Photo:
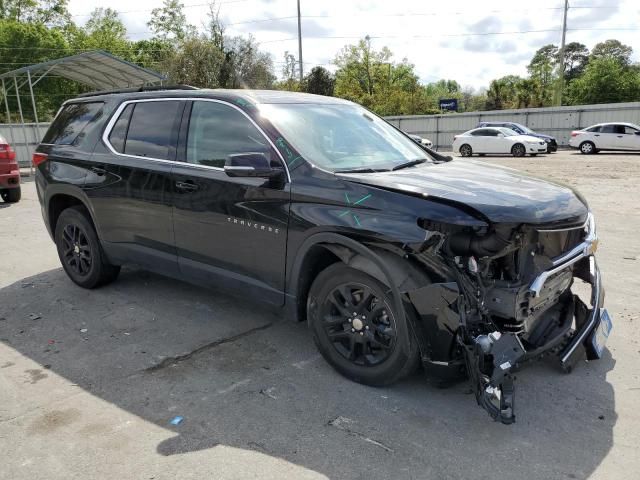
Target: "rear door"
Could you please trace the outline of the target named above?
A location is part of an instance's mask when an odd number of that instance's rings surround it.
[[[489,140],[488,142],[489,129],[485,128],[482,128],[471,132],[472,139],[471,137],[469,144],[470,143],[474,153],[489,153]]]
[[[185,162],[174,167],[172,179],[176,189],[174,200],[174,229],[180,269],[182,273],[206,285],[228,290],[243,291],[252,298],[280,305],[284,302],[284,280],[290,187],[287,180],[276,181],[258,178],[240,178],[227,176],[223,169],[227,155],[254,152],[264,153],[271,162],[272,166],[285,169],[275,148],[253,121],[237,107],[221,101],[194,100],[186,110],[183,124],[189,127],[181,132],[180,158]]]
[[[601,125],[599,133],[594,134],[596,147],[600,149],[623,149],[622,134],[621,132],[624,132],[624,126],[612,124]]]
[[[100,234],[108,254],[118,261],[136,263],[148,269],[169,274],[178,272],[172,216],[173,185],[171,181],[171,168],[175,161],[179,128],[185,101],[159,99],[126,101],[118,108],[108,124],[101,143],[94,153],[91,169],[87,173],[84,189],[91,200]]]

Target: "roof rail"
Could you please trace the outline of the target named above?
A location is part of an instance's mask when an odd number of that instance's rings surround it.
[[[160,86],[154,85],[128,88],[124,89],[119,89],[99,91],[90,92],[77,95],[76,98],[80,98],[104,95],[127,93],[132,93],[152,91],[175,90],[197,90],[198,88],[193,86],[180,84],[178,85],[174,85]]]

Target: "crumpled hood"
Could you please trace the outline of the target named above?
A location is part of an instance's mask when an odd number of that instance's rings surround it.
[[[570,187],[544,180],[513,169],[491,165],[479,161],[455,159],[449,162],[436,164],[424,164],[391,172],[339,174],[343,178],[363,184],[399,191],[456,204],[462,204],[473,209],[492,222],[542,224],[567,221],[576,222],[587,218],[588,208],[577,193]]]

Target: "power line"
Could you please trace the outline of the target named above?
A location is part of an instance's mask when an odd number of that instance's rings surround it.
[[[124,11],[116,11],[118,15],[122,14],[135,13],[143,13],[152,12],[155,8],[151,9],[144,9]],[[216,2],[216,6],[232,4],[243,3],[253,0],[227,0],[229,1]],[[205,7],[210,5],[210,1],[205,3],[193,4],[187,4],[183,5],[183,8],[190,8]],[[77,14],[69,15],[72,17],[88,17],[92,16],[92,13],[87,13],[85,14]]]

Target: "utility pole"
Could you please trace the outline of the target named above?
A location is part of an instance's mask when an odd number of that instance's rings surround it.
[[[297,11],[298,27],[299,61],[299,75],[300,83],[302,83],[304,74],[303,71],[302,47],[301,17],[300,2],[301,0],[297,0]]]
[[[564,87],[565,59],[565,48],[567,25],[567,17],[569,6],[569,1],[565,0],[563,19],[563,23],[561,43],[559,54],[559,65],[558,69],[559,73],[559,77],[556,84],[554,99],[554,105],[559,106],[562,104],[562,95]]]

